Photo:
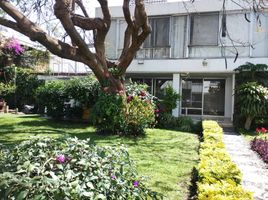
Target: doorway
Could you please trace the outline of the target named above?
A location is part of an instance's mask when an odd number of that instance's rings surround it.
[[[225,79],[209,78],[197,78],[193,79],[182,79],[182,94],[181,115],[205,115],[220,116],[224,116],[225,104]]]

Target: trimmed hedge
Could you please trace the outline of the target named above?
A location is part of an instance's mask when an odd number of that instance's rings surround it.
[[[198,200],[241,200],[239,199],[248,200],[253,200],[253,196],[251,192],[244,190],[241,184],[242,175],[240,171],[235,164],[231,161],[230,157],[225,148],[223,141],[223,131],[221,127],[214,121],[203,121],[202,125],[203,127],[203,134],[204,140],[201,144],[200,151],[200,162],[198,166]]]

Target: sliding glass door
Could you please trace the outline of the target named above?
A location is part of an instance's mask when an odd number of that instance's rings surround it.
[[[203,107],[203,115],[209,115],[224,116],[225,95],[225,80],[223,79],[205,79],[203,83],[204,83],[203,92],[204,96]]]
[[[182,97],[181,114],[186,115],[207,115],[224,116],[225,94],[225,79],[182,79]]]

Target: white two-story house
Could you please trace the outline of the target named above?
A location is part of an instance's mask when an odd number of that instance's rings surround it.
[[[171,84],[177,92],[181,94],[182,98],[178,105],[177,109],[173,110],[173,116],[187,115],[201,117],[211,117],[224,118],[232,120],[234,109],[234,100],[235,74],[234,69],[247,62],[268,64],[268,10],[265,10],[261,13],[256,13],[247,9],[247,5],[240,1],[240,5],[233,3],[236,1],[226,0],[226,10],[222,11],[223,0],[196,0],[192,3],[189,1],[180,2],[146,3],[146,9],[152,29],[152,32],[143,45],[132,62],[127,72],[127,77],[135,81],[148,84],[151,93],[161,98],[164,88]],[[106,39],[106,56],[112,60],[118,58],[123,46],[124,32],[126,28],[126,23],[123,17],[122,7],[110,7],[112,19],[111,27]],[[97,7],[96,16],[101,16],[101,10]]]

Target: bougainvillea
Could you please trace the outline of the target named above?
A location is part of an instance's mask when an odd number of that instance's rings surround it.
[[[22,46],[19,41],[14,38],[7,40],[7,42],[5,44],[4,49],[8,51],[9,54],[20,55],[24,52],[24,48]]]

